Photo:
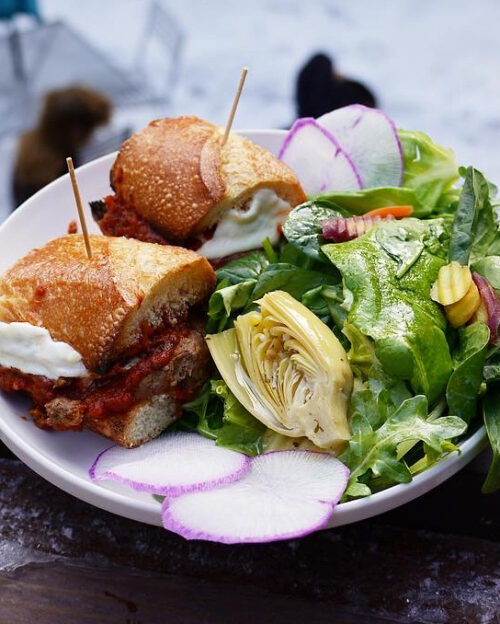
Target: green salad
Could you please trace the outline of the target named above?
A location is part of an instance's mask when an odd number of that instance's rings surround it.
[[[208,343],[218,368],[195,400],[185,405],[183,418],[177,426],[216,440],[217,445],[251,455],[287,448],[317,449],[335,454],[350,470],[350,481],[343,500],[363,497],[398,483],[407,483],[448,454],[460,452],[460,442],[484,423],[494,457],[482,491],[492,492],[500,487],[500,351],[497,330],[500,319],[500,232],[497,217],[497,189],[476,168],[458,168],[453,153],[436,144],[424,133],[399,130],[404,166],[401,185],[362,188],[358,190],[318,193],[293,210],[284,224],[282,241],[275,247],[263,240],[262,250],[248,253],[217,270],[217,287],[208,304]]]

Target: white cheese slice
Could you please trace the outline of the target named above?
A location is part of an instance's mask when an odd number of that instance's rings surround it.
[[[224,214],[217,226],[213,237],[202,245],[197,251],[208,258],[218,258],[245,251],[260,248],[263,240],[267,237],[273,245],[279,241],[279,227],[283,222],[290,209],[290,205],[279,197],[275,192],[269,189],[261,189],[255,193],[251,199],[242,207],[233,207]]]
[[[15,368],[25,373],[44,376],[50,379],[56,379],[60,377],[79,377],[87,375],[87,371],[80,353],[67,343],[54,341],[47,329],[23,322],[4,323],[0,321],[0,365],[9,368]]]

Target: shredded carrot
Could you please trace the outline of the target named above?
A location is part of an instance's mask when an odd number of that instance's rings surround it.
[[[372,217],[378,217],[382,218],[390,216],[397,218],[402,218],[409,217],[413,212],[413,207],[410,205],[403,205],[401,206],[390,206],[378,208],[368,212],[363,216]]]

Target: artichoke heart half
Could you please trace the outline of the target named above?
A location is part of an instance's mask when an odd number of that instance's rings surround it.
[[[234,321],[234,328],[207,337],[207,343],[218,370],[233,393],[249,412],[272,430],[291,437],[307,437],[319,448],[328,449],[340,441],[350,439],[350,432],[347,417],[348,401],[352,386],[352,374],[345,351],[333,332],[308,309],[286,292],[275,291],[265,295],[258,303],[262,310],[241,315]]]

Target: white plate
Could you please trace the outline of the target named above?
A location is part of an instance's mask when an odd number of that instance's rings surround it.
[[[27,414],[28,401],[19,397],[0,393],[0,438],[11,450],[33,470],[60,488],[85,501],[110,512],[153,525],[161,525],[160,506],[150,495],[139,493],[118,484],[94,484],[89,480],[87,471],[98,453],[109,445],[108,440],[89,432],[49,432],[38,429],[31,421]],[[52,183],[27,201],[0,227],[0,273],[32,248],[66,233],[69,221],[77,217],[70,183],[67,175]],[[366,498],[342,504],[336,508],[329,526],[338,526],[358,521],[399,506],[427,492],[454,474],[477,455],[486,444],[486,435],[483,427],[461,444],[461,454],[452,454],[429,470],[418,476],[409,484],[401,484]],[[116,154],[110,154],[78,169],[78,178],[83,200],[86,206],[90,200],[98,199],[109,193],[109,171]],[[243,131],[242,133],[266,148],[277,153],[285,131],[269,131]],[[87,218],[91,231],[98,231],[87,208]]]

